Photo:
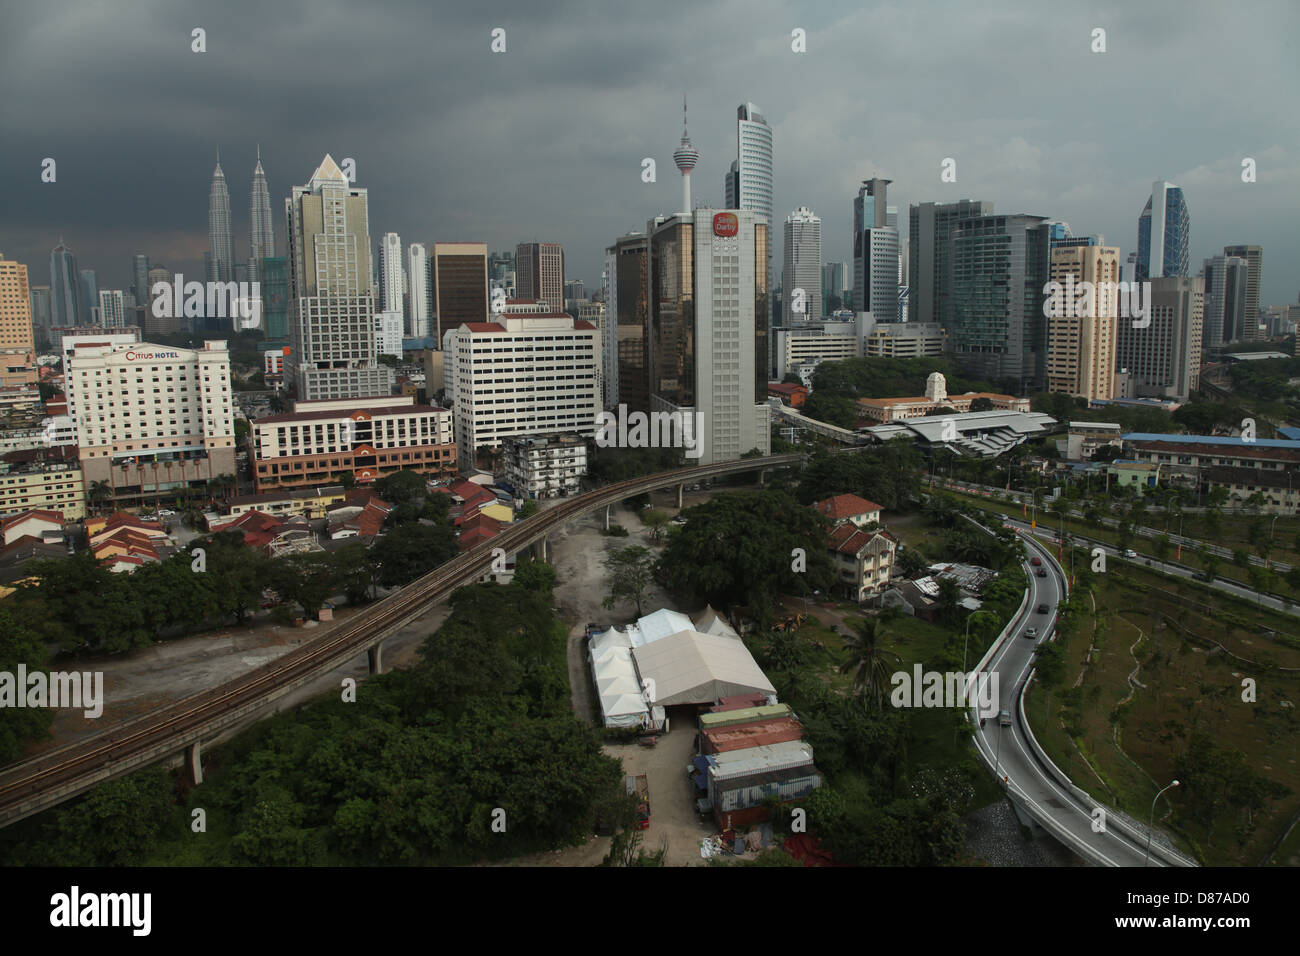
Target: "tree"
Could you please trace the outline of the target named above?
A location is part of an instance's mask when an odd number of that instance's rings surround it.
[[[887,656],[898,660],[898,656],[880,648],[876,621],[868,618],[854,623],[852,632],[844,636],[845,662],[841,665],[840,673],[853,673],[853,695],[863,700],[877,712],[883,710],[887,687],[890,683],[885,660]]]
[[[372,485],[373,492],[384,501],[394,505],[413,504],[425,498],[427,494],[427,485],[425,477],[421,473],[408,469],[402,469],[379,478]]]
[[[44,670],[47,658],[47,650],[37,634],[16,619],[7,603],[0,605],[0,671],[12,675],[17,673],[17,665],[25,664],[29,673]],[[18,758],[27,742],[44,738],[55,714],[52,709],[41,707],[22,707],[0,706],[0,764],[7,763]],[[18,687],[16,693],[25,694],[26,688]]]
[[[92,506],[92,510],[96,515],[101,511],[105,504],[112,500],[112,489],[108,482],[101,480],[92,482],[88,492],[88,498]]]
[[[524,502],[518,514],[518,519],[523,520],[533,516],[538,512],[539,506],[536,500],[530,499]]]
[[[719,493],[709,501],[684,512],[688,523],[670,538],[659,565],[662,580],[668,588],[714,603],[747,605],[759,618],[774,605],[779,594],[828,590],[834,579],[827,547],[827,530],[823,518],[782,491],[773,490]]]
[[[650,508],[641,510],[641,519],[644,525],[650,529],[650,538],[657,541],[670,521],[668,514],[662,510]]]
[[[654,567],[654,555],[649,549],[638,545],[632,545],[612,552],[606,557],[605,565],[609,580],[609,593],[602,603],[605,608],[612,609],[618,601],[626,599],[634,602],[638,618],[643,614],[642,606],[645,590],[650,584]]]
[[[549,595],[552,591],[557,577],[554,565],[529,557],[518,561],[512,582],[526,590],[533,591]]]
[[[973,400],[970,406],[970,412],[988,411],[993,410],[994,406],[992,400],[984,396],[980,396]]]
[[[429,525],[413,522],[399,525],[389,530],[376,541],[369,555],[377,569],[377,583],[387,588],[404,586],[431,571],[457,554],[458,548],[454,532],[450,526],[444,523]]]
[[[1167,561],[1172,545],[1169,536],[1166,534],[1156,538],[1153,545],[1156,556],[1162,563]]]

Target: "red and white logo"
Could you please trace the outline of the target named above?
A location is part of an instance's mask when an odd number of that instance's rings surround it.
[[[716,237],[733,237],[737,235],[739,227],[738,218],[734,213],[725,212],[715,214],[713,218],[713,232]]]

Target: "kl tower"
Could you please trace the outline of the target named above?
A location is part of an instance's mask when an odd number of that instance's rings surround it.
[[[679,148],[674,152],[673,156],[676,166],[682,174],[683,192],[682,207],[681,211],[689,215],[693,212],[691,201],[691,173],[698,161],[699,153],[690,142],[687,128],[686,111],[686,98],[684,94],[683,99],[683,135]]]

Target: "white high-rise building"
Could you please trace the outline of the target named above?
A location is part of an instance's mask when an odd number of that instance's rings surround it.
[[[327,154],[307,185],[294,187],[286,203],[288,228],[289,326],[293,377],[300,401],[380,396],[392,394],[393,370],[377,361],[367,190],[353,186],[333,159]]]
[[[229,352],[225,341],[206,341],[201,349],[185,349],[146,343],[113,341],[118,335],[104,334],[70,339],[64,345],[68,410],[74,421],[86,488],[101,480],[112,489],[115,503],[136,504],[153,500],[155,495],[177,496],[184,488],[196,488],[221,474],[236,474],[234,424]]]
[[[404,328],[403,313],[382,311],[376,314],[376,347],[378,354],[394,356],[400,359],[403,355],[403,340]]]
[[[723,211],[701,206],[691,214],[651,220],[647,226],[649,270],[648,284],[649,400],[651,413],[679,413],[690,431],[691,454],[698,465],[735,460],[754,449],[768,453],[770,412],[766,399],[765,372],[768,360],[768,301],[764,265],[767,261],[768,227],[761,214],[748,210]]]
[[[784,228],[783,317],[787,326],[799,321],[820,320],[823,316],[823,301],[821,255],[821,220],[808,207],[799,207],[786,218]]]
[[[411,243],[407,251],[407,277],[408,299],[406,330],[409,337],[416,338],[431,335],[430,316],[429,261],[425,245],[420,243]]]
[[[737,158],[729,176],[732,194],[728,207],[757,212],[761,222],[767,223],[770,237],[774,224],[774,177],[773,132],[756,104],[746,102],[737,108]],[[765,280],[766,288],[772,288],[771,249],[769,244],[767,270]]]
[[[383,235],[379,247],[379,279],[380,287],[379,308],[384,312],[404,314],[404,288],[403,252],[400,236],[393,231]]]
[[[601,404],[599,367],[601,362],[600,332],[594,324],[563,314],[496,315],[492,322],[467,322],[448,329],[443,336],[445,389],[453,401],[454,425],[462,466],[473,467],[478,449],[499,447],[506,437],[567,433],[594,436]]]
[[[98,294],[99,324],[101,328],[122,328],[127,324],[125,313],[125,297],[122,290],[99,290]]]

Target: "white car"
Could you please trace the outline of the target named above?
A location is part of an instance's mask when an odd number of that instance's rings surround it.
[[[166,509],[161,509],[157,512],[159,516],[173,516],[177,514],[174,510]]]
[[[1122,552],[1124,557],[1130,559],[1137,559],[1138,557],[1137,552],[1131,549],[1126,549]]]

